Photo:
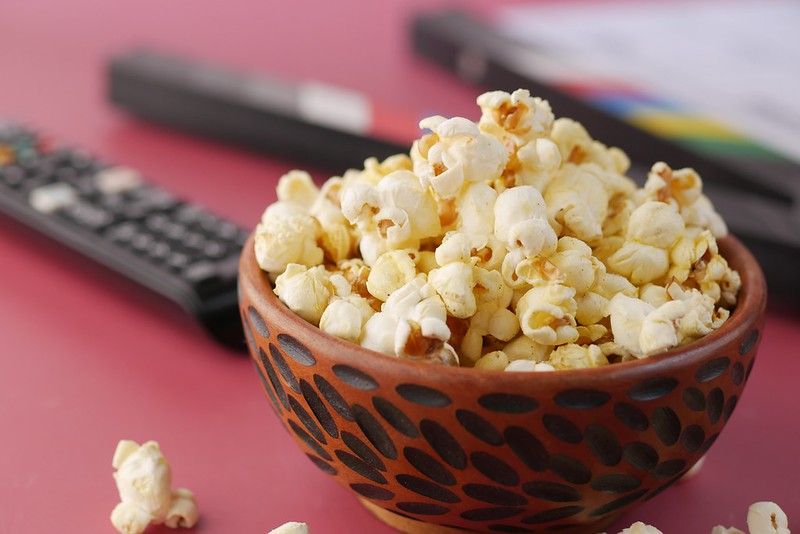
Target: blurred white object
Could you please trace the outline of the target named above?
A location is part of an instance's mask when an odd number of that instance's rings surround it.
[[[270,531],[268,534],[309,534],[309,530],[306,523],[298,522],[288,522]]]
[[[531,72],[550,81],[595,82],[606,80],[623,81],[648,93],[685,105],[687,111],[718,120],[746,135],[800,159],[800,103],[796,96],[800,91],[800,79],[797,68],[800,63],[800,33],[796,30],[800,15],[800,3],[790,0],[746,0],[703,2],[681,0],[670,2],[557,3],[508,6],[499,12],[499,28],[514,38],[531,43],[541,54],[524,54]]]

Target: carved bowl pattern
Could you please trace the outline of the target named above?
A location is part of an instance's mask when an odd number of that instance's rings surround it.
[[[713,445],[735,408],[752,369],[760,338],[766,298],[764,278],[752,255],[733,237],[720,241],[723,254],[742,276],[743,286],[737,308],[723,327],[693,344],[642,360],[595,369],[532,374],[492,372],[436,366],[384,356],[327,335],[293,314],[274,296],[267,276],[257,267],[250,240],[243,251],[240,269],[240,308],[249,349],[266,396],[282,423],[311,462],[361,497],[382,519],[408,531],[443,532],[458,530],[489,532],[596,532],[623,512],[665,490],[678,479]]]

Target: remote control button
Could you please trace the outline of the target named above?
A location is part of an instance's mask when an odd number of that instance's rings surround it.
[[[221,221],[216,230],[217,234],[224,239],[228,239],[232,240],[236,238],[239,231],[239,228],[234,224],[227,221]]]
[[[79,176],[78,172],[75,168],[69,167],[63,167],[54,171],[55,176],[58,181],[69,182],[75,182]],[[39,171],[45,173],[52,174],[41,167]]]
[[[67,206],[60,212],[69,218],[84,226],[97,230],[107,226],[114,221],[114,217],[110,212],[91,204],[84,202],[77,202]]]
[[[183,225],[176,223],[169,223],[169,221],[163,230],[165,235],[170,239],[175,241],[182,242],[183,238],[186,236],[187,230]]]
[[[214,263],[207,261],[201,261],[185,268],[182,273],[183,278],[195,284],[205,283],[219,279],[217,269]]]
[[[213,259],[217,259],[223,257],[225,253],[225,247],[220,244],[216,242],[207,242],[203,248],[203,254],[208,257]]]
[[[177,199],[169,193],[151,186],[143,186],[138,188],[129,190],[129,194],[133,196],[137,204],[145,207],[151,211],[172,209],[178,203]]]
[[[167,260],[167,264],[171,267],[177,269],[181,269],[188,265],[189,261],[189,257],[185,254],[178,252],[173,252],[168,256]]]
[[[64,183],[55,183],[36,188],[29,193],[28,200],[30,205],[36,210],[42,213],[52,213],[75,203],[77,196],[75,189],[68,184]]]
[[[25,172],[18,166],[14,165],[10,165],[0,169],[0,181],[13,188],[19,187],[25,181]]]
[[[190,232],[186,237],[183,244],[188,247],[194,249],[201,249],[206,242],[206,240],[201,234],[194,232]]]
[[[162,242],[153,242],[147,252],[149,256],[155,259],[162,260],[170,254],[171,250],[170,246],[166,243]]]
[[[156,232],[161,232],[165,230],[170,224],[169,219],[165,215],[161,214],[155,214],[147,217],[145,221],[145,225],[150,229]]]
[[[132,248],[137,251],[142,253],[147,252],[154,242],[154,238],[150,234],[139,233],[132,238],[131,243]]]
[[[99,191],[104,194],[117,194],[132,190],[141,186],[143,182],[140,174],[136,171],[127,167],[111,167],[101,171],[94,176],[95,183]]]
[[[201,218],[204,212],[204,208],[202,206],[195,204],[185,204],[179,208],[175,214],[176,221],[177,220],[184,223],[189,223],[194,222]]]
[[[133,239],[134,236],[138,235],[139,226],[131,222],[124,222],[110,228],[105,234],[107,238],[117,242],[128,242]]]

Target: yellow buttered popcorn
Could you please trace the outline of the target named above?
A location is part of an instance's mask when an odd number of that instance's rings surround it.
[[[573,343],[569,343],[555,348],[551,354],[547,363],[551,365],[556,369],[571,369],[588,368],[601,366],[609,363],[606,357],[598,346],[593,344],[586,346],[580,345]]]
[[[631,215],[625,241],[621,247],[606,259],[610,271],[627,276],[635,285],[645,284],[664,278],[669,270],[669,250],[678,240],[685,229],[683,220],[673,206],[659,201],[649,201],[636,208]]]
[[[479,96],[480,119],[429,117],[419,123],[427,132],[414,142],[409,154],[367,159],[362,169],[352,169],[317,186],[307,172],[291,171],[278,180],[278,201],[266,209],[254,234],[256,259],[275,284],[275,293],[290,309],[328,334],[392,356],[499,371],[528,372],[587,368],[641,358],[694,341],[723,325],[736,303],[742,279],[720,253],[717,240],[728,231],[703,191],[701,178],[693,169],[673,169],[661,161],[654,164],[642,189],[627,174],[631,163],[623,151],[594,139],[579,122],[554,116],[550,104],[522,89],[509,93],[495,90]]]
[[[516,312],[520,322],[522,332],[537,342],[546,345],[559,345],[576,341],[578,337],[574,315],[577,308],[577,304],[574,298],[575,290],[560,284],[550,284],[531,288],[517,303]]]
[[[328,274],[322,266],[317,266],[309,268],[299,264],[289,264],[284,272],[277,277],[275,284],[275,294],[286,304],[288,308],[307,321],[318,326],[320,320],[334,292]]]

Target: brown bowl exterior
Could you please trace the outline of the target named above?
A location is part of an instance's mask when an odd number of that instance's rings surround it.
[[[327,335],[290,312],[274,295],[267,276],[256,266],[251,239],[244,248],[240,270],[240,307],[249,349],[267,396],[275,412],[306,455],[315,465],[369,502],[399,515],[434,524],[486,532],[594,531],[637,503],[652,498],[680,478],[714,443],[735,408],[755,360],[767,296],[762,272],[749,252],[733,236],[720,240],[721,251],[742,276],[743,284],[738,307],[724,326],[699,342],[644,360],[594,369],[531,374],[478,371],[473,369],[440,367],[381,355]]]

